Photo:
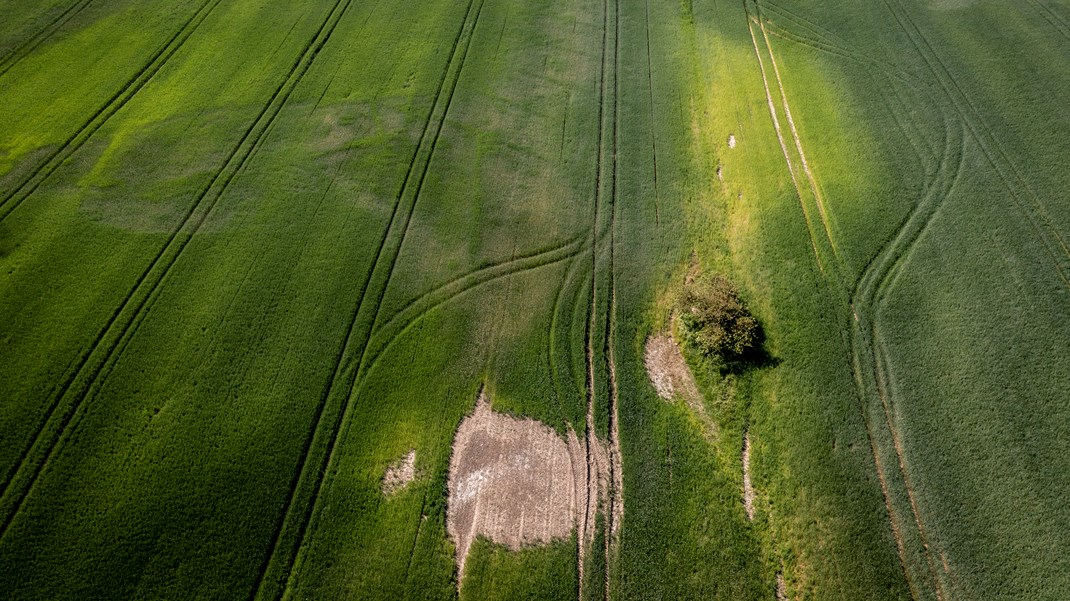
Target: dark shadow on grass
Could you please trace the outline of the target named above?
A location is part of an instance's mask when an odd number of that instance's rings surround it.
[[[769,352],[765,345],[766,336],[764,330],[759,322],[757,329],[756,342],[752,347],[740,354],[724,357],[706,357],[723,377],[729,375],[740,376],[755,370],[776,368],[783,361]]]

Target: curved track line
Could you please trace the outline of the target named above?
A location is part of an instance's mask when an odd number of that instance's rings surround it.
[[[331,469],[336,448],[353,403],[354,389],[373,329],[425,177],[449,108],[483,5],[482,1],[469,0],[464,17],[457,30],[420,138],[397,194],[387,227],[383,231],[377,252],[361,289],[361,296],[351,315],[348,330],[336,354],[333,374],[323,391],[292,480],[288,497],[276,522],[267,551],[248,599],[279,599],[290,590],[297,564],[316,515],[322,488]],[[370,311],[371,303],[375,305],[374,313],[367,319],[359,319]]]
[[[41,29],[0,59],[0,77],[2,77],[11,69],[49,38],[66,23],[85,9],[94,0],[77,0]]]
[[[132,326],[144,318],[145,311],[181,255],[236,176],[245,168],[251,155],[330,36],[351,0],[339,0],[330,11],[317,32],[228,157],[187,213],[183,221],[143,273],[97,338],[78,369],[54,401],[41,428],[0,497],[0,509],[3,513],[3,521],[0,525],[0,539],[6,534],[14,518],[22,507],[34,485],[54,454],[79,406],[99,388],[99,376],[107,364],[118,359],[116,352]],[[54,419],[56,423],[42,444],[43,431]],[[90,365],[93,355],[101,356]],[[27,468],[28,460],[35,465]],[[25,472],[29,477],[19,478]],[[30,458],[31,453],[40,457]]]
[[[910,91],[924,93],[929,91],[930,83],[893,63],[879,60],[852,48],[850,44],[831,31],[791,10],[774,3],[763,0],[761,6],[808,32],[812,37],[790,30],[775,21],[767,20],[768,24],[774,29],[773,34],[819,51],[828,53],[857,63],[868,68],[865,74],[878,86],[877,75],[882,75],[889,80],[885,88],[890,90],[901,110],[908,111],[907,106],[902,97],[903,93],[896,83],[906,85]],[[915,127],[915,135],[907,134],[902,120],[913,126],[913,122],[909,117],[903,118],[882,96],[882,101],[887,107],[898,127],[920,158],[924,155],[917,146],[919,140],[925,145],[934,160],[940,155],[929,141],[926,132]],[[929,169],[930,165],[926,164],[924,168]],[[931,177],[932,173],[926,172]]]
[[[929,545],[929,538],[923,525],[908,474],[902,445],[889,408],[891,401],[887,390],[885,373],[874,338],[876,314],[882,301],[878,294],[892,275],[900,272],[899,268],[928,227],[944,200],[951,195],[962,174],[965,157],[965,133],[960,131],[960,143],[955,147],[946,143],[944,158],[941,162],[939,185],[932,186],[891,240],[881,250],[859,279],[852,295],[852,365],[859,396],[863,406],[863,416],[890,520],[895,535],[901,564],[914,599],[929,595],[918,580],[922,576],[912,575],[916,563],[907,557],[921,555],[927,564],[937,600],[944,598]],[[906,494],[918,539],[908,542],[897,496]],[[894,455],[897,471],[889,472],[882,456]],[[958,160],[950,177],[946,173],[957,148]],[[881,409],[875,409],[868,403],[876,397]],[[891,439],[891,450],[881,445],[886,439]]]
[[[584,239],[575,239],[557,247],[507,260],[476,270],[453,279],[414,299],[376,329],[368,345],[377,349],[369,353],[366,367],[361,370],[361,382],[366,381],[377,365],[379,360],[394,343],[405,332],[416,322],[439,307],[474,288],[503,278],[575,258],[587,244]]]
[[[1006,188],[1018,209],[1028,221],[1045,250],[1064,285],[1070,288],[1070,265],[1066,265],[1057,255],[1070,259],[1070,248],[1044,208],[1040,199],[1014,162],[1007,154],[992,131],[938,54],[898,0],[882,0],[885,7],[911,42],[926,65],[943,90],[989,163]],[[1019,187],[1025,189],[1027,197],[1023,200],[1020,196]]]
[[[855,293],[849,294],[848,299],[854,319],[852,327],[855,333],[852,337],[850,344],[851,352],[850,363],[854,372],[860,398],[863,408],[863,417],[871,447],[872,454],[879,479],[891,528],[895,538],[901,567],[913,598],[918,599],[923,592],[911,574],[915,563],[907,558],[915,547],[912,543],[908,548],[904,532],[901,528],[897,501],[893,500],[901,491],[908,495],[912,509],[916,507],[911,490],[906,486],[892,488],[889,483],[889,477],[893,475],[903,476],[902,469],[903,463],[899,455],[900,447],[895,447],[899,472],[890,472],[886,469],[880,441],[885,438],[873,430],[876,423],[882,423],[892,436],[893,424],[889,423],[887,414],[878,419],[873,419],[870,415],[870,408],[864,399],[871,398],[868,391],[871,389],[866,384],[866,373],[874,378],[879,394],[882,390],[883,382],[878,364],[862,359],[866,349],[870,350],[872,357],[875,352],[873,348],[864,344],[865,339],[861,334],[861,322],[866,312],[863,303],[870,298],[855,298],[860,287],[866,290],[871,289],[867,284],[874,279],[870,276],[878,270],[895,263],[884,260],[871,260],[860,277],[855,282]],[[915,234],[904,237],[903,234],[907,227],[912,227],[917,219],[907,218],[901,227],[901,231],[891,238],[891,243],[881,250],[878,255],[900,255],[903,249],[895,248],[907,237],[911,245],[922,228],[912,228]],[[931,556],[925,543],[926,537],[917,514],[914,513],[916,531],[921,539],[921,547],[928,565],[932,566]],[[750,29],[755,48],[763,73],[771,114],[776,119],[766,75],[751,23]],[[930,203],[924,201],[912,211],[912,216],[922,216],[925,223],[931,216],[927,210]],[[939,186],[929,186],[928,198],[939,196],[941,201],[950,189],[950,184],[941,190]],[[950,151],[950,145],[945,144],[945,158],[936,172],[937,181],[941,180],[940,173],[946,169],[947,159],[946,153]],[[762,30],[768,47],[769,41],[762,23],[760,14],[749,22],[756,23]],[[935,573],[929,572],[936,587],[937,599],[942,599]],[[790,168],[790,160],[782,136],[777,128],[781,144]],[[847,280],[841,276],[835,283],[839,286],[847,287]],[[827,228],[825,232],[832,245],[831,233]],[[816,255],[816,246],[812,235],[811,240]],[[778,79],[778,86],[783,94],[783,88]],[[868,370],[864,365],[869,365],[873,371]],[[769,50],[772,61],[772,50],[770,46]],[[821,258],[818,254],[819,268]],[[807,173],[809,179],[812,175]],[[881,400],[883,406],[884,396]]]
[[[586,244],[574,248],[561,249],[545,253],[527,260],[522,265],[513,265],[508,269],[487,268],[476,273],[471,274],[452,284],[436,289],[437,294],[420,306],[413,306],[410,311],[400,313],[389,323],[377,329],[373,342],[380,337],[384,340],[377,344],[378,349],[370,354],[357,386],[362,387],[387,351],[416,323],[443,305],[476,288],[510,276],[545,267],[576,258]]]
[[[773,21],[768,21],[767,29],[770,35],[831,56],[849,61],[866,68],[865,74],[877,86],[890,91],[896,102],[902,109],[905,105],[898,84],[913,86],[908,80],[885,69],[882,64],[865,60],[849,52],[830,48],[817,41],[798,34]],[[932,177],[931,165],[927,164],[926,155],[919,146],[919,143],[924,144],[929,155],[936,153],[924,133],[917,130],[912,134],[906,131],[905,121],[912,124],[909,119],[905,119],[892,106],[887,96],[882,96],[881,100],[905,140],[911,145],[920,164],[926,171],[926,177]],[[888,83],[883,85],[878,81],[881,77],[886,78]]]
[[[0,201],[0,224],[14,211],[46,180],[63,164],[98,130],[145,86],[193,34],[221,0],[206,0],[196,12],[150,57],[149,61],[122,86],[118,91],[55,150],[49,154],[8,192]]]
[[[581,268],[585,263],[579,259],[582,255],[578,254],[570,260],[559,287],[551,311],[551,317],[548,332],[548,352],[550,359],[550,373],[558,403],[562,408],[562,415],[567,417],[572,415],[571,411],[566,409],[566,399],[572,398],[572,394],[566,394],[565,389],[566,384],[562,382],[562,377],[557,362],[557,333],[559,329],[560,315],[565,306],[561,302],[571,289]],[[573,394],[578,387],[573,368],[574,362],[570,347],[566,352],[567,358],[568,376],[571,386],[570,390]],[[572,309],[566,315],[574,316],[581,289],[577,286],[575,291],[571,293],[570,300],[566,305]],[[566,344],[570,337],[570,331],[565,331]],[[592,243],[588,236],[586,243]],[[571,326],[571,318],[567,323]]]

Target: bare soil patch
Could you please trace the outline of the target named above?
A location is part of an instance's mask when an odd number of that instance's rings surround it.
[[[737,142],[735,137],[734,134],[730,134],[727,143],[729,148],[731,149],[735,148]]]
[[[648,338],[645,348],[644,361],[650,381],[661,398],[670,401],[676,398],[683,399],[705,428],[706,437],[713,438],[717,436],[718,427],[706,410],[703,399],[693,375],[677,343],[669,333],[655,335]]]
[[[410,450],[405,456],[395,461],[389,465],[383,477],[381,484],[381,489],[383,494],[388,496],[396,493],[405,488],[415,478],[415,459],[416,455],[415,450]]]
[[[689,402],[696,401],[701,402],[701,396],[694,378],[679,347],[670,334],[659,334],[649,338],[645,346],[644,361],[651,382],[659,396],[667,401],[679,397]]]
[[[750,472],[750,456],[751,448],[749,432],[745,432],[744,436],[742,456],[743,480],[743,494],[745,511],[749,520],[754,520],[754,507],[756,495],[751,479]]]
[[[571,434],[567,443],[551,428],[535,420],[515,418],[492,411],[485,395],[481,393],[474,411],[461,422],[454,441],[448,477],[447,531],[457,547],[458,583],[463,576],[464,563],[472,542],[478,535],[515,550],[527,544],[541,544],[568,537],[587,496],[585,451],[575,434]]]

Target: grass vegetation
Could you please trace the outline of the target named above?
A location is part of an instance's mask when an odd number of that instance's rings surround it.
[[[125,0],[34,0],[0,5],[0,481],[0,588],[9,599],[452,599],[773,599],[781,572],[790,599],[1060,599],[1067,587],[1069,454],[1070,334],[1070,172],[1060,167],[1070,152],[1070,5],[1056,0],[880,0],[876,2],[579,0],[382,3],[347,0],[182,0],[163,7]],[[477,539],[459,576],[446,527],[447,472],[452,435],[484,386],[496,409],[620,444],[624,516],[601,512],[581,571],[578,537],[516,551]],[[687,289],[682,316],[695,346],[685,349],[714,428],[685,404],[657,398],[642,361],[646,338],[667,329],[694,256],[706,276]],[[386,469],[415,449],[415,480],[389,497],[380,491]],[[743,511],[743,438],[757,498],[754,520]],[[771,360],[747,370],[723,369],[760,345]]]

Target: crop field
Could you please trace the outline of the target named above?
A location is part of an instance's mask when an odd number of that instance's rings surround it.
[[[414,4],[389,0],[0,0],[0,599],[864,600],[947,601],[1066,600],[1070,581],[1070,0],[428,0]],[[696,345],[685,303],[713,281],[758,324],[755,347],[722,361]]]

